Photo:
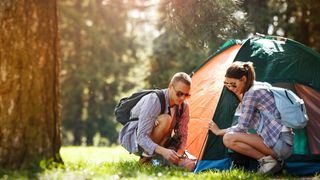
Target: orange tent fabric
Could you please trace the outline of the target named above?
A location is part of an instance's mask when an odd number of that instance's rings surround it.
[[[205,139],[207,135],[209,122],[211,121],[219,100],[223,87],[224,76],[227,68],[231,65],[237,53],[241,46],[236,44],[219,54],[215,56],[209,61],[205,64],[205,68],[202,68],[195,73],[192,77],[191,95],[192,95],[188,101],[190,105],[190,121],[188,125],[189,133],[188,131],[187,150],[198,159],[202,157],[201,152],[202,154]],[[206,99],[202,98],[204,93],[205,95]]]

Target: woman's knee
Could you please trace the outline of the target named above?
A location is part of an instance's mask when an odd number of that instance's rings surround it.
[[[228,133],[226,133],[223,137],[223,142],[226,147],[230,148],[234,145],[235,139],[235,135],[230,132]]]

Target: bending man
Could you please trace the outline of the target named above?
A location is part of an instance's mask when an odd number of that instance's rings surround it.
[[[191,77],[185,73],[179,72],[173,76],[167,89],[162,89],[165,95],[166,108],[164,114],[160,114],[161,108],[160,100],[155,93],[151,93],[143,97],[131,110],[131,118],[135,118],[138,117],[138,121],[129,122],[124,126],[120,132],[120,144],[130,152],[140,156],[139,163],[144,163],[149,162],[154,154],[160,155],[165,159],[175,164],[178,164],[179,158],[178,149],[181,149],[181,153],[185,151],[187,136],[187,126],[189,119],[189,106],[184,100],[190,96]]]

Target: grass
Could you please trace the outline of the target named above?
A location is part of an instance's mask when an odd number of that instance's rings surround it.
[[[65,165],[57,165],[50,167],[44,168],[40,171],[10,171],[0,170],[0,179],[39,179],[43,180],[52,179],[80,180],[91,179],[191,179],[238,179],[298,179],[297,177],[293,177],[286,175],[276,176],[270,176],[262,175],[237,169],[228,171],[207,171],[202,173],[196,174],[187,171],[183,169],[171,167],[156,167],[141,165],[137,164],[138,157],[131,155],[121,147],[116,146],[114,147],[63,147],[61,150],[61,155],[64,161]],[[312,177],[304,177],[308,179],[320,179],[320,175]]]

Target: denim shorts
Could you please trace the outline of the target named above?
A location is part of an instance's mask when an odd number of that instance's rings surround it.
[[[273,148],[273,150],[275,153],[279,161],[280,160],[284,160],[290,157],[293,151],[294,146],[294,137],[292,132],[281,132],[278,140]]]

